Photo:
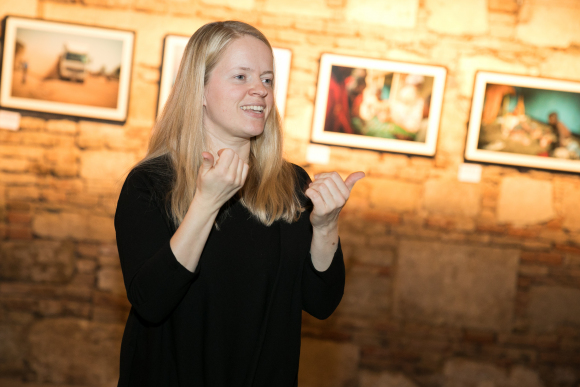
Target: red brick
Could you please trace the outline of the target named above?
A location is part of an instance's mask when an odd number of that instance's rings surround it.
[[[546,335],[542,336],[538,336],[535,341],[535,345],[543,349],[555,349],[555,350],[559,349],[560,345],[560,340],[558,336],[556,335]]]
[[[28,211],[31,209],[31,205],[29,203],[18,201],[11,201],[7,202],[6,207],[8,210],[21,211]]]
[[[78,244],[77,248],[77,252],[80,256],[93,257],[97,257],[99,254],[99,245],[97,244],[89,243],[85,243],[83,242]]]
[[[429,227],[440,228],[449,230],[455,228],[455,221],[448,219],[437,217],[431,217],[426,220],[426,225]]]
[[[466,341],[481,344],[491,344],[496,342],[497,340],[496,334],[494,332],[484,331],[479,330],[465,329],[463,339]]]
[[[401,218],[399,214],[386,213],[382,212],[370,211],[365,211],[362,215],[363,219],[371,221],[377,221],[386,223],[391,224],[400,224]]]
[[[128,310],[131,306],[131,305],[126,297],[114,294],[98,291],[93,292],[93,303],[97,306],[106,307],[108,308]]]
[[[527,288],[531,285],[532,281],[530,278],[526,277],[522,277],[520,276],[517,280],[517,286],[520,288]]]
[[[562,264],[563,258],[561,254],[555,253],[532,252],[528,251],[521,251],[521,260],[528,262],[541,263],[553,266],[558,266]]]
[[[103,307],[97,306],[93,306],[92,321],[113,324],[124,324],[126,321],[129,313],[129,309],[119,309]]]
[[[31,214],[22,212],[13,212],[15,211],[7,213],[8,222],[14,224],[14,223],[19,224],[30,224],[32,220],[32,218]]]
[[[562,218],[558,218],[550,221],[546,223],[547,228],[552,229],[561,229],[563,224],[563,220]]]
[[[498,234],[502,234],[506,233],[507,229],[507,227],[505,226],[501,226],[489,224],[478,224],[475,229],[479,232],[486,232]]]
[[[556,250],[562,251],[574,254],[579,254],[580,256],[580,247],[576,246],[566,245],[560,244],[556,244],[555,247]]]
[[[32,229],[29,227],[24,227],[12,226],[8,228],[7,233],[7,239],[18,240],[31,240],[33,237],[32,233]]]
[[[537,236],[539,232],[538,231],[538,230],[529,229],[509,228],[507,232],[508,235],[519,237],[528,238],[533,238]]]

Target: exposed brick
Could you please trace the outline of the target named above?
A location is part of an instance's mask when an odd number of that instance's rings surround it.
[[[13,172],[24,172],[28,169],[29,163],[27,160],[14,158],[0,158],[0,171]]]
[[[78,131],[78,124],[72,121],[68,120],[49,120],[46,125],[46,129],[48,132],[52,132],[69,135],[75,135]]]
[[[96,263],[94,260],[88,259],[77,259],[76,263],[76,267],[78,272],[84,274],[94,274],[95,272],[96,267]]]
[[[30,227],[18,226],[9,226],[7,229],[7,237],[8,239],[17,240],[31,240],[33,237],[32,233],[32,229]]]
[[[9,187],[7,190],[7,198],[10,200],[34,200],[40,198],[40,192],[38,188],[34,186],[24,186],[20,187]]]
[[[563,225],[563,219],[561,218],[556,218],[546,223],[546,227],[550,228],[551,229],[561,229]]]
[[[507,233],[508,235],[517,237],[528,238],[535,238],[539,234],[539,230],[537,229],[526,229],[509,227]]]
[[[497,336],[495,332],[467,329],[464,333],[463,340],[480,344],[491,344],[497,342]]]
[[[46,128],[46,120],[39,118],[24,116],[22,116],[20,122],[20,127],[22,130],[33,131],[44,131]]]
[[[97,257],[99,254],[99,245],[97,244],[81,242],[77,244],[77,252],[80,256],[89,257]]]
[[[7,214],[7,218],[9,223],[30,224],[32,220],[32,216],[28,213],[16,212],[10,212]]]
[[[523,262],[540,263],[554,266],[558,266],[562,264],[563,258],[562,254],[554,253],[535,252],[527,251],[522,251],[520,257]]]
[[[401,216],[398,214],[387,213],[383,212],[371,211],[366,211],[360,216],[364,219],[370,221],[378,221],[383,222],[389,224],[401,224]]]
[[[576,246],[561,244],[556,243],[554,247],[557,250],[574,254],[579,254],[580,256],[580,247]]]
[[[507,229],[508,229],[507,226],[502,226],[490,224],[478,224],[475,229],[479,232],[487,232],[497,234],[502,234],[506,233]]]
[[[455,220],[442,217],[438,216],[431,216],[426,219],[426,224],[428,227],[444,229],[449,230],[451,230],[455,228],[456,224]]]

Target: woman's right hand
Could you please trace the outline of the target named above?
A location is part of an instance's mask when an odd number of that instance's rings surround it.
[[[215,164],[213,155],[208,152],[202,152],[203,161],[198,174],[196,196],[212,207],[217,211],[224,204],[243,186],[249,170],[249,165],[240,158],[234,150],[226,148],[218,151],[218,158]]]

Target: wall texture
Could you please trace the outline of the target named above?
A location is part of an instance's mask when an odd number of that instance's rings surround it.
[[[137,31],[129,113],[126,125],[114,125],[24,113],[19,132],[0,130],[0,377],[16,380],[98,386],[115,386],[119,345],[128,310],[116,250],[112,219],[123,174],[144,152],[155,116],[163,38],[168,33],[191,35],[202,23],[233,18],[246,21],[261,29],[275,46],[293,50],[285,124],[286,156],[313,173],[334,168],[342,173],[362,169],[368,176],[358,184],[341,219],[341,236],[347,259],[348,278],[345,297],[335,315],[323,322],[304,315],[300,386],[448,386],[579,386],[580,380],[580,180],[579,175],[485,165],[480,184],[458,182],[458,167],[462,162],[474,75],[477,69],[580,81],[580,3],[575,0],[127,0],[5,0],[0,3],[0,16],[15,15]],[[442,65],[449,70],[436,157],[420,157],[332,147],[329,166],[308,165],[305,160],[313,113],[319,57],[325,52]]]

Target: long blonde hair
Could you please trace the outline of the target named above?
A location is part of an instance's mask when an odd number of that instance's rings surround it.
[[[226,21],[206,24],[194,33],[186,46],[174,86],[154,127],[147,154],[139,165],[161,156],[168,156],[172,170],[173,181],[167,199],[170,205],[170,216],[177,227],[181,223],[189,207],[195,192],[198,173],[202,162],[202,152],[208,150],[203,122],[203,102],[204,88],[212,72],[225,50],[231,42],[245,35],[253,36],[263,42],[272,50],[271,46],[265,36],[257,29],[245,23],[237,21]],[[290,222],[296,221],[302,209],[295,185],[297,179],[294,167],[282,158],[282,129],[278,111],[275,106],[267,117],[263,133],[251,139],[248,176],[240,192],[242,204],[258,219],[265,225],[270,225],[275,221],[280,219]]]

